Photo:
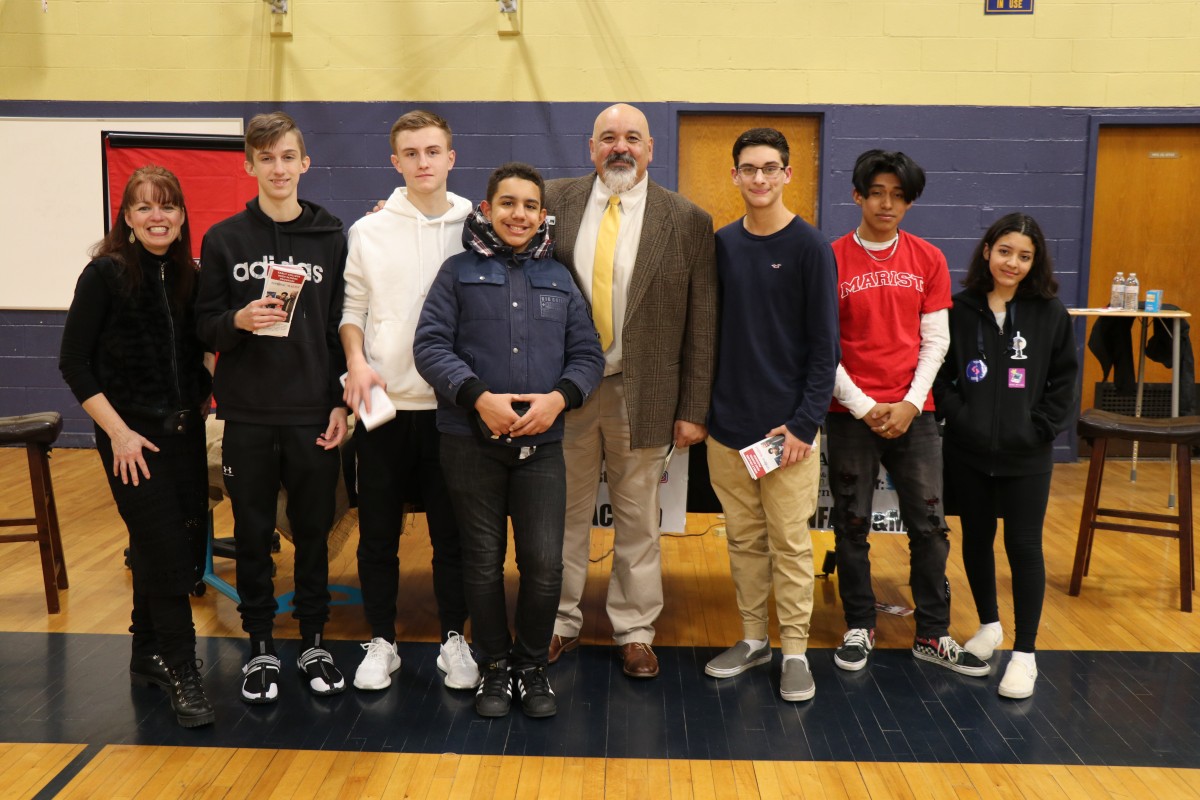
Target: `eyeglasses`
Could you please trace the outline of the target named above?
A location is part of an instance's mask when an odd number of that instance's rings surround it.
[[[782,173],[785,167],[777,164],[770,164],[760,167],[744,164],[737,167],[737,170],[741,177],[752,180],[760,169],[766,179],[773,179]]]

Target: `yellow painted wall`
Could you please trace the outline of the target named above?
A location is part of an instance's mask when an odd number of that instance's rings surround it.
[[[657,0],[522,0],[522,34],[501,36],[496,0],[291,0],[292,37],[272,39],[265,0],[46,0],[0,0],[0,99],[136,101],[305,101],[442,100],[599,101],[604,100],[754,103],[1111,106],[1200,106],[1200,2],[1159,0],[1037,0],[1033,16],[984,17],[984,0],[748,0],[700,2]]]

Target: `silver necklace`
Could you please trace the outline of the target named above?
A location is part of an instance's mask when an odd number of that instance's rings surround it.
[[[877,262],[883,262],[889,260],[894,256],[898,249],[900,235],[898,231],[888,254],[882,258],[875,256],[871,249],[867,248],[860,237],[857,228],[853,234],[854,239],[871,259]]]

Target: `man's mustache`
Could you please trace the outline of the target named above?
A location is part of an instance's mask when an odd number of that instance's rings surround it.
[[[628,154],[624,153],[613,153],[608,156],[605,161],[605,166],[608,167],[616,163],[623,164],[631,168],[636,168],[637,164],[636,160]]]

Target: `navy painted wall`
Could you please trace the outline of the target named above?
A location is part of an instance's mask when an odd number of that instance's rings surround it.
[[[973,244],[995,218],[1012,210],[1025,210],[1040,220],[1054,252],[1064,303],[1080,306],[1086,302],[1087,270],[1082,261],[1090,205],[1087,173],[1094,154],[1093,123],[1098,118],[1198,121],[1193,109],[1127,109],[881,106],[747,106],[661,103],[641,105],[656,136],[656,159],[650,170],[653,178],[669,188],[677,185],[674,134],[678,115],[689,113],[805,113],[822,118],[822,163],[819,208],[821,226],[833,239],[855,226],[860,216],[850,197],[849,173],[859,152],[874,147],[904,150],[925,167],[928,178],[926,192],[906,217],[905,228],[934,242],[946,252],[957,285]],[[280,107],[296,116],[314,163],[302,182],[301,195],[328,208],[349,226],[377,199],[388,195],[400,179],[388,162],[387,132],[397,115],[418,105],[445,115],[455,129],[456,166],[449,183],[452,191],[479,200],[491,169],[507,160],[524,160],[538,166],[548,178],[575,175],[590,169],[586,141],[601,103],[295,103],[279,106],[262,103],[129,103],[0,101],[0,116],[170,117],[175,116],[243,117]],[[56,356],[64,312],[0,311],[0,416],[54,408],[68,419],[61,445],[91,446],[91,425],[57,375]]]

